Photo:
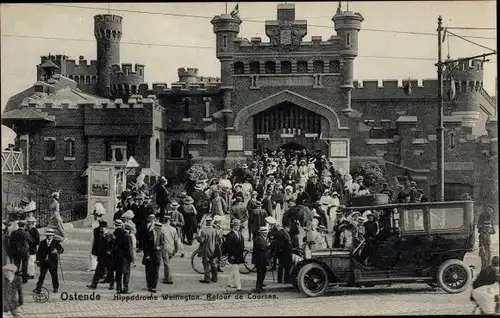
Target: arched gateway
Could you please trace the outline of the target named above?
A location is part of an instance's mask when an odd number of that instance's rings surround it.
[[[349,152],[348,127],[342,126],[340,119],[332,107],[322,104],[312,99],[288,90],[284,90],[249,105],[238,111],[234,119],[234,135],[239,135],[245,155],[251,154],[255,151],[262,151],[266,149],[276,150],[285,145],[291,143],[299,144],[310,150],[319,150],[328,157],[333,158],[338,161],[338,165],[348,168],[349,160]]]

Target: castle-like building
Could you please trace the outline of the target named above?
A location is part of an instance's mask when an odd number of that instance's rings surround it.
[[[317,36],[306,42],[307,21],[295,19],[294,4],[279,4],[277,10],[277,19],[264,23],[269,42],[257,37],[247,39],[238,37],[242,21],[236,16],[221,14],[211,20],[216,38],[216,51],[221,67],[221,78],[201,77],[196,68],[178,68],[179,81],[170,85],[157,83],[149,87],[144,81],[145,65],[120,64],[120,42],[122,35],[122,17],[110,14],[96,15],[94,32],[97,43],[97,59],[89,63],[81,56],[78,62],[63,55],[43,56],[37,70],[38,81],[31,87],[10,99],[2,117],[2,123],[13,128],[18,135],[17,144],[23,149],[26,171],[40,174],[62,189],[84,191],[82,175],[90,163],[133,156],[142,167],[171,178],[190,163],[199,160],[207,160],[221,167],[233,167],[236,163],[250,161],[255,150],[301,147],[320,150],[346,172],[362,161],[376,161],[384,165],[390,174],[397,176],[410,173],[431,198],[436,181],[436,141],[438,80],[410,80],[356,81],[353,77],[354,62],[358,54],[358,34],[362,29],[363,15],[354,12],[338,10],[332,19],[336,34],[325,40]],[[482,173],[490,157],[496,154],[496,103],[483,88],[483,60],[473,60],[445,70],[445,77],[451,76],[455,82],[455,99],[445,101],[445,156],[446,198],[452,199],[465,192],[480,197]],[[446,81],[445,92],[450,91],[450,83]]]

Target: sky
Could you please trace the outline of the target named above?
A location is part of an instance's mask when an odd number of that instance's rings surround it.
[[[123,16],[123,34],[121,48],[121,63],[145,63],[145,81],[150,85],[157,82],[170,83],[177,81],[177,67],[197,67],[201,76],[220,76],[220,65],[215,56],[215,38],[210,21],[213,16],[226,12],[225,2],[204,2],[200,3],[120,3],[0,4],[1,56],[1,111],[5,106],[9,97],[29,87],[36,82],[36,65],[40,63],[40,55],[64,54],[77,61],[82,54],[87,60],[96,59],[96,47],[93,30],[93,15],[110,12]],[[380,79],[419,79],[436,78],[437,42],[436,28],[438,15],[443,15],[443,26],[475,28],[495,28],[494,30],[453,30],[457,35],[480,37],[469,39],[489,48],[496,48],[496,1],[420,1],[388,2],[378,1],[374,2],[349,2],[349,10],[361,13],[365,19],[359,34],[359,55],[354,62],[355,78],[359,80]],[[310,41],[311,36],[322,36],[324,40],[335,34],[331,19],[338,5],[337,1],[325,2],[295,2],[296,19],[308,20],[308,31],[305,41]],[[239,6],[240,17],[243,21],[239,36],[246,38],[259,36],[268,41],[263,20],[276,20],[277,2],[241,2]],[[479,55],[490,51],[454,37],[449,38],[443,45],[443,58],[449,53],[452,58]],[[495,95],[496,55],[485,65],[484,78],[484,87],[490,95]],[[11,140],[13,135],[9,128],[2,126],[2,149]],[[390,31],[429,33],[434,35],[404,34]],[[237,2],[227,2],[228,13],[234,8]],[[342,2],[343,10],[347,2]]]

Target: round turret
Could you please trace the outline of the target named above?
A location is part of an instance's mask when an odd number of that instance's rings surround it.
[[[109,14],[94,15],[94,34],[97,41],[97,59],[98,63],[97,67],[98,77],[98,90],[99,94],[105,97],[110,96],[110,88],[111,82],[110,69],[111,65],[118,64],[120,63],[120,42],[122,35],[122,17],[120,16]]]
[[[214,17],[211,21],[213,25],[213,31],[216,35],[216,39],[217,57],[219,58],[220,54],[228,53],[232,53],[234,46],[233,41],[237,36],[240,31],[240,24],[243,22],[237,17],[233,17],[228,14],[222,14]]]
[[[338,10],[334,17],[332,19],[335,25],[335,30],[337,34],[341,39],[340,54],[346,56],[352,56],[354,57],[358,55],[358,33],[361,28],[361,23],[364,19],[360,13],[355,12]]]
[[[178,71],[179,82],[190,83],[196,83],[199,81],[198,76],[198,69],[196,68],[190,68],[184,69],[186,68],[179,68]]]

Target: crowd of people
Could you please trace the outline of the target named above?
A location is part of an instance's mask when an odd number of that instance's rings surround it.
[[[390,217],[383,211],[345,212],[352,201],[374,192],[374,188],[366,187],[362,175],[352,176],[336,168],[333,161],[316,152],[280,150],[256,156],[251,163],[237,164],[236,168],[224,171],[221,177],[208,180],[195,180],[187,185],[185,191],[174,197],[170,192],[167,178],[161,177],[151,189],[145,183],[122,193],[113,218],[113,225],[103,220],[104,208],[96,208],[92,216],[92,240],[88,270],[94,272],[93,278],[87,287],[94,290],[100,282],[124,294],[133,292],[129,289],[130,269],[135,265],[140,253],[145,267],[147,289],[156,293],[162,263],[164,268],[163,283],[173,284],[170,262],[174,255],[185,256],[184,245],[198,244],[197,252],[202,259],[205,274],[199,283],[208,284],[218,281],[221,255],[227,255],[230,266],[228,286],[240,290],[241,284],[238,266],[244,262],[244,233],[253,244],[252,262],[257,270],[256,292],[262,292],[268,264],[277,267],[278,283],[291,283],[291,268],[301,258],[293,252],[305,248],[313,250],[331,247],[351,250],[363,240],[368,247],[387,235],[392,226]],[[40,276],[35,291],[40,292],[47,271],[51,274],[54,292],[60,287],[57,276],[58,257],[64,250],[61,244],[66,239],[59,211],[59,193],[54,193],[48,229],[45,233],[46,239],[41,242],[34,218],[3,225],[5,254],[3,264],[10,258],[23,282],[34,277],[34,264],[40,265]],[[408,180],[404,185],[383,183],[380,193],[386,195],[387,202],[423,202],[427,200],[414,181]],[[370,258],[370,247],[360,252],[360,261],[368,265]],[[223,233],[226,216],[229,220],[230,232]]]

